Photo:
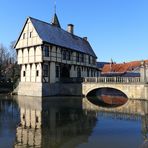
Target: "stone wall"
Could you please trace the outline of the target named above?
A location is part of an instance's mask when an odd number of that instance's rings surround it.
[[[80,84],[63,84],[57,83],[53,84],[45,83],[40,83],[24,82],[20,82],[19,84],[18,91],[18,95],[29,96],[82,96],[82,85]]]
[[[69,84],[62,84],[58,83],[52,84],[44,83],[43,86],[43,92],[44,96],[82,96],[82,84],[71,84],[73,83]]]
[[[38,83],[28,82],[20,82],[18,88],[18,95],[29,96],[42,96],[42,83]]]

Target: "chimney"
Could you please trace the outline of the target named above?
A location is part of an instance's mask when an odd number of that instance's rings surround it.
[[[87,37],[83,37],[83,40],[87,41]]]
[[[68,24],[67,31],[72,34],[74,33],[74,25],[72,24]]]

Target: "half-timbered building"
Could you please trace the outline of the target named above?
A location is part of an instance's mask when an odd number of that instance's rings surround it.
[[[87,37],[82,38],[78,36],[74,35],[74,25],[69,24],[66,31],[62,29],[58,19],[57,15],[55,14],[51,23],[47,23],[37,19],[30,17],[28,17],[23,28],[21,33],[15,45],[15,48],[17,52],[18,58],[18,64],[21,65],[21,75],[19,87],[19,94],[24,95],[34,95],[36,91],[39,96],[43,96],[43,88],[44,90],[43,84],[51,84],[74,79],[86,77],[93,77],[98,75],[98,71],[96,65],[96,60],[97,58],[91,46],[87,40]],[[29,94],[28,86],[29,89],[34,88]],[[48,94],[46,90],[46,94]]]

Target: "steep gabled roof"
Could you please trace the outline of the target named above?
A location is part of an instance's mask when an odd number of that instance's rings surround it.
[[[29,18],[42,41],[52,44],[71,49],[88,54],[93,56],[96,57],[96,56],[93,50],[88,41],[84,40],[84,39],[70,33],[60,28],[50,24],[34,18],[30,17]]]

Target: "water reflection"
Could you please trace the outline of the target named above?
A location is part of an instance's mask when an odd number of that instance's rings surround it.
[[[117,107],[122,105],[126,103],[128,99],[126,95],[122,92],[116,89],[110,88],[98,88],[100,89],[96,89],[88,93],[87,98],[88,96],[89,101],[93,103],[94,104],[106,107]]]
[[[87,116],[83,110],[82,109],[82,99],[72,99],[66,98],[68,99],[56,98],[45,99],[37,98],[27,98],[19,97],[18,100],[19,107],[20,109],[21,123],[19,127],[17,127],[16,136],[15,148],[22,146],[23,147],[47,147],[54,148],[59,147],[61,146],[70,148],[71,147],[75,147],[79,144],[83,142],[87,141],[89,135],[91,134],[92,130],[95,126],[97,119],[95,116]]]
[[[148,146],[148,101],[140,100],[129,99],[127,103],[125,105],[115,108],[102,107],[92,103],[86,98],[84,98],[83,101],[83,111],[84,109],[86,113],[92,111],[90,112],[95,112],[97,115],[98,116],[109,118],[123,120],[127,120],[134,121],[138,120],[141,121],[141,133],[143,137],[144,143],[143,147],[147,148]]]
[[[5,147],[12,147],[19,148],[26,147],[26,148],[33,147],[39,147],[47,148],[45,147],[56,148],[72,148],[79,147],[77,148],[91,147],[95,148],[99,147],[122,148],[131,148],[131,144],[135,148],[143,147],[147,147],[148,135],[148,101],[132,100],[128,100],[128,102],[122,106],[114,108],[101,107],[96,105],[91,102],[86,98],[70,98],[72,97],[48,98],[19,97],[15,100],[6,98],[4,99],[0,99],[0,137],[4,137],[2,141],[0,140],[0,146]],[[9,129],[9,133],[7,132]]]
[[[0,146],[1,148],[5,148],[5,147],[7,148],[12,147],[13,143],[14,143],[16,130],[16,126],[19,122],[19,110],[16,102],[12,97],[8,96],[6,96],[0,95]]]

